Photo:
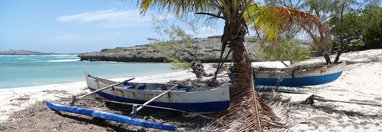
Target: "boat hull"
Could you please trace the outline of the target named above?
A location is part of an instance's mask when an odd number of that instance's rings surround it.
[[[219,88],[214,88],[206,90],[195,91],[175,90],[168,93],[154,101],[150,103],[150,105],[163,107],[175,109],[190,112],[213,112],[226,110],[230,106],[229,90],[228,86],[225,85]],[[131,103],[142,104],[154,97],[165,91],[166,90],[147,90],[127,89],[120,86],[115,86],[115,87],[98,92],[97,94],[107,99],[115,101]],[[87,75],[88,88],[93,91],[97,89],[109,85],[100,80],[89,75]],[[144,83],[134,83],[137,85],[141,85]],[[147,84],[148,87],[153,84]],[[166,86],[171,88],[171,85]]]
[[[151,121],[143,120],[141,119],[128,116],[121,115],[109,113],[83,108],[72,106],[67,106],[63,105],[55,104],[51,102],[47,102],[46,104],[48,108],[58,111],[62,111],[80,114],[88,116],[100,118],[129,124],[139,126],[151,128],[162,129],[162,130],[175,131],[176,129],[176,127],[166,124],[153,122]]]
[[[303,68],[296,67],[296,68],[281,69],[279,68],[272,71],[272,69],[263,70],[257,70],[255,73],[255,77],[256,75],[255,81],[256,85],[261,85],[284,86],[300,86],[319,85],[329,83],[334,81],[338,79],[341,75],[344,69],[345,69],[346,64],[345,62],[343,63],[327,66],[326,66],[311,68],[307,67]]]
[[[316,85],[320,85],[332,82],[338,79],[341,75],[344,69],[345,69],[346,63],[342,63],[340,64],[311,68],[307,67],[303,68],[295,67],[297,68],[262,68],[254,69],[254,81],[256,85],[281,86],[294,87],[303,86]],[[234,79],[234,77],[230,75],[230,79]]]
[[[285,78],[281,79],[277,78],[257,78],[256,77],[255,82],[257,85],[261,85],[284,86],[300,86],[319,85],[324,84],[332,82],[336,80],[341,76],[342,72],[336,72],[338,73],[326,74],[327,75],[313,76],[300,77],[290,78]]]

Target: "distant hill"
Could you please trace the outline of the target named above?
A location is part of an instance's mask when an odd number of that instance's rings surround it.
[[[7,51],[0,51],[0,55],[51,55],[56,53],[46,53],[34,51],[24,50],[9,50]]]
[[[166,62],[165,59],[166,56],[176,56],[181,59],[189,62],[196,58],[192,56],[191,57],[186,48],[183,52],[175,54],[172,50],[161,52],[155,48],[154,44],[146,44],[144,45],[138,45],[131,47],[118,47],[110,49],[103,49],[98,52],[94,52],[84,53],[78,54],[82,61],[106,61],[129,62]],[[219,59],[221,51],[221,36],[211,36],[207,38],[195,38],[191,46],[197,46],[197,52],[193,54],[204,63],[210,63],[219,62]],[[252,36],[253,37],[246,37],[245,40],[246,47],[250,54],[252,61],[259,61],[258,52],[259,46],[257,38]],[[309,41],[301,41],[301,47],[309,47]],[[230,55],[227,60],[229,62],[232,58]],[[227,49],[224,56],[225,56],[229,49],[227,46]],[[186,45],[181,43],[182,47]]]

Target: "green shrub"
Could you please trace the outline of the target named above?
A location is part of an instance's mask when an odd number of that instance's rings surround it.
[[[258,55],[260,60],[265,61],[301,61],[305,60],[309,58],[309,51],[307,48],[303,48],[297,40],[287,40],[283,42],[281,42],[278,44],[268,44],[260,43],[259,53]]]
[[[179,59],[172,57],[165,57],[166,61],[166,62],[170,62],[172,66],[172,69],[186,69],[190,68],[190,63],[185,62]]]

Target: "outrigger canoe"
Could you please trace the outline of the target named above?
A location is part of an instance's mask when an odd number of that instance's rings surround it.
[[[177,127],[167,124],[154,122],[128,116],[121,115],[103,112],[89,109],[72,106],[68,106],[56,104],[51,102],[47,102],[46,104],[48,108],[52,109],[52,110],[69,112],[74,113],[80,114],[88,116],[100,118],[129,124],[139,126],[150,128],[163,129],[161,130],[175,131]]]
[[[263,67],[253,68],[255,81],[255,85],[276,86],[296,87],[314,85],[319,85],[329,83],[334,81],[338,79],[341,75],[346,66],[345,62],[338,64],[326,65],[317,67],[303,66],[298,67],[276,68],[269,68]],[[231,73],[228,77],[233,81],[234,77]]]
[[[304,67],[282,68],[258,68],[254,69],[255,79],[255,84],[258,85],[282,86],[300,86],[319,85],[327,83],[334,81],[340,77],[342,73],[346,66],[345,62],[338,64],[328,65],[317,67]]]
[[[173,90],[172,90],[163,96],[150,103],[150,105],[169,108],[180,110],[188,112],[214,112],[226,110],[229,106],[230,102],[229,89],[229,83],[225,83],[218,87],[195,87],[183,86],[179,85]],[[157,83],[137,83],[129,82],[114,86],[108,89],[103,90],[95,93],[107,99],[115,101],[131,103],[142,104],[169,89],[174,86],[173,85]],[[86,73],[86,80],[88,88],[93,91],[109,85],[116,84],[117,82],[92,76]]]

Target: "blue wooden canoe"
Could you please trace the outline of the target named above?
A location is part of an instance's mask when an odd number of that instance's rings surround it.
[[[346,62],[342,62],[344,63],[330,65],[326,65],[319,67],[303,67],[281,68],[266,68],[262,67],[258,68],[254,68],[254,76],[256,85],[277,86],[297,87],[304,86],[315,85],[319,85],[329,83],[334,81],[338,79],[341,75],[346,66]],[[231,75],[228,76],[231,80],[235,78]]]
[[[346,66],[346,62],[342,62],[344,63],[330,65],[326,65],[321,67],[305,67],[283,68],[261,68],[254,70],[255,74],[255,81],[256,85],[260,85],[283,86],[300,86],[319,85],[329,83],[334,81],[340,77],[342,73]]]
[[[51,102],[47,102],[46,104],[48,108],[58,111],[62,111],[80,114],[93,117],[101,118],[103,119],[115,121],[129,124],[133,125],[140,126],[148,128],[153,128],[171,131],[175,131],[176,129],[176,127],[166,124],[154,122],[128,116],[121,115],[109,113],[98,111],[93,110],[84,108],[81,108],[73,106],[67,106],[63,105],[55,104]]]

